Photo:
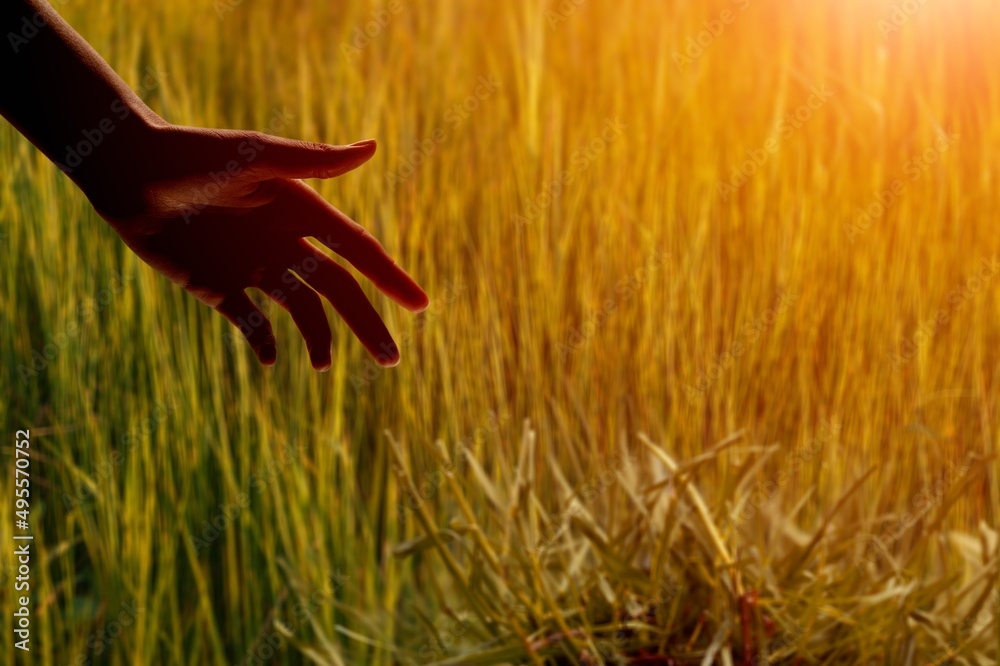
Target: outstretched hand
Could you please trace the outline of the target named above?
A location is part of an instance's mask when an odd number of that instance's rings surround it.
[[[261,290],[290,313],[307,344],[314,368],[325,371],[331,364],[332,333],[319,295],[325,296],[372,355],[386,367],[399,363],[399,352],[387,328],[353,276],[306,238],[312,237],[347,260],[394,301],[415,312],[427,307],[427,295],[391,258],[377,240],[299,179],[336,177],[366,163],[377,150],[374,140],[343,146],[299,142],[249,131],[225,131],[166,125],[154,127],[129,145],[135,159],[120,158],[113,161],[128,167],[106,169],[80,183],[95,208],[141,258],[241,329],[262,364],[274,364],[277,350],[270,322],[244,291],[250,286]]]
[[[384,365],[396,365],[400,354],[383,322],[352,275],[307,238],[314,238],[346,259],[390,297],[415,312],[426,308],[427,296],[364,229],[328,203],[300,179],[336,177],[368,161],[377,149],[373,140],[342,147],[302,142],[246,131],[213,130],[172,125],[152,111],[45,0],[5,0],[0,3],[0,29],[7,35],[31,25],[34,36],[0,52],[0,114],[75,180],[97,210],[141,258],[238,326],[263,364],[275,362],[276,346],[270,323],[245,292],[248,287],[259,288],[290,312],[307,344],[314,368],[325,370],[331,365],[332,333],[319,295],[326,297],[367,349]]]

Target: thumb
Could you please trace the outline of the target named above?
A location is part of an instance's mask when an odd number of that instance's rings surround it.
[[[348,172],[367,162],[376,152],[376,141],[371,139],[344,146],[292,140],[268,135],[261,135],[258,140],[259,145],[256,163],[251,168],[263,177],[296,179],[313,178],[333,178]]]

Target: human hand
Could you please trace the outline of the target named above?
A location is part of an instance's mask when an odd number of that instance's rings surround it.
[[[380,317],[352,275],[308,240],[310,236],[349,261],[389,297],[414,312],[427,307],[427,295],[391,258],[377,240],[299,179],[336,177],[366,163],[377,149],[374,140],[343,146],[299,142],[249,131],[215,130],[161,124],[148,126],[129,141],[118,140],[115,152],[102,155],[102,167],[74,177],[99,213],[142,259],[239,327],[263,365],[274,364],[277,350],[270,322],[244,291],[255,286],[289,311],[307,344],[313,366],[320,371],[330,368],[332,333],[319,294],[325,297],[379,363],[388,367],[399,363],[399,351]]]

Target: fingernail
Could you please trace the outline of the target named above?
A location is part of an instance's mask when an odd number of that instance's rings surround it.
[[[332,359],[329,350],[329,345],[325,349],[321,347],[317,349],[310,348],[309,353],[311,362],[315,370],[319,372],[325,372],[329,371],[332,365]]]
[[[263,365],[269,366],[274,364],[276,360],[276,348],[263,348],[260,352],[260,360]]]
[[[383,353],[376,354],[376,359],[381,366],[386,367],[395,367],[400,361],[400,354],[398,349],[393,341],[390,341],[382,345]]]
[[[350,144],[350,147],[366,147],[376,143],[376,139],[372,138]]]
[[[425,310],[429,307],[430,301],[428,295],[423,290],[418,288],[418,293],[414,300],[415,312],[421,312]]]

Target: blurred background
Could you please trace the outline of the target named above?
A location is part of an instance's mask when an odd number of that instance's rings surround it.
[[[1000,245],[996,232],[1000,83],[994,72],[1000,7],[987,0],[880,2],[573,0],[461,1],[63,0],[55,6],[161,117],[176,124],[249,129],[332,144],[378,138],[376,158],[356,172],[312,186],[375,234],[430,294],[431,308],[414,317],[369,291],[402,349],[401,366],[382,370],[337,319],[332,372],[316,374],[288,315],[275,311],[279,364],[262,369],[236,330],[136,259],[64,176],[8,125],[0,127],[0,304],[4,433],[31,427],[36,535],[34,664],[737,663],[755,656],[796,662],[995,663],[1000,645],[997,606],[997,460]],[[11,617],[13,558],[3,555],[3,615]]]

